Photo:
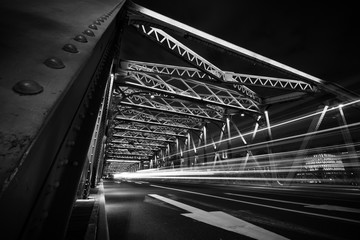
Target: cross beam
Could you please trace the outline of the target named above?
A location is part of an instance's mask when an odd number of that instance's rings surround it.
[[[245,111],[258,112],[260,111],[258,106],[261,100],[257,98],[258,102],[236,91],[214,85],[209,83],[189,79],[185,79],[169,76],[153,75],[142,72],[134,71],[125,71],[121,70],[120,75],[122,78],[121,83],[126,86],[130,86],[149,91],[150,92],[155,92],[168,95],[182,99],[198,103],[202,105],[211,104],[226,108],[230,108]]]

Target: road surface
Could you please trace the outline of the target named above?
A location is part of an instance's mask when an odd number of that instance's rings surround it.
[[[358,239],[360,231],[360,214],[359,193],[358,189],[326,189],[321,191],[315,188],[300,187],[284,188],[275,188],[263,186],[218,185],[178,183],[163,181],[139,181],[117,180],[111,181],[105,180],[104,185],[104,190],[110,239],[126,239],[137,240],[154,239],[158,240],[203,239],[209,240],[242,239],[262,239],[266,240],[279,239]]]

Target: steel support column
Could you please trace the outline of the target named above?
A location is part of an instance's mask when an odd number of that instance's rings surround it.
[[[274,158],[272,150],[270,146],[270,143],[273,141],[271,128],[268,111],[264,111],[265,121],[266,119],[267,137],[267,149],[269,162],[271,174],[271,178],[276,181],[277,181],[277,170],[275,165]]]
[[[231,115],[228,115],[226,118],[227,138],[228,136],[227,145],[227,159],[232,159],[232,147],[231,140],[232,142],[231,137]]]
[[[321,124],[328,109],[328,105],[325,105],[322,110],[321,113],[314,116],[310,125],[308,129],[307,133],[302,142],[300,148],[295,157],[293,161],[292,165],[286,178],[289,180],[284,183],[287,184],[291,184],[291,183],[294,179],[294,177],[296,173],[296,169],[300,168],[302,163],[304,162],[303,157],[306,153],[306,151],[304,151],[307,147],[309,142],[314,134],[319,128]]]
[[[360,184],[360,171],[359,160],[358,155],[354,146],[354,145],[351,134],[349,130],[348,126],[343,109],[343,108],[340,104],[338,108],[340,115],[341,116],[337,118],[340,126],[344,126],[341,129],[341,133],[343,137],[347,150],[349,158],[348,156],[345,160],[347,162],[343,165],[345,165],[345,169],[349,170],[351,170],[346,172],[350,172],[350,175],[354,175],[355,184],[358,185]]]

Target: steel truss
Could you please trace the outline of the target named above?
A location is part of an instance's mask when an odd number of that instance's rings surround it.
[[[112,136],[115,138],[124,138],[141,139],[158,141],[169,142],[174,142],[176,138],[177,137],[172,136],[162,135],[149,133],[145,133],[134,131],[123,131],[115,133]]]
[[[118,139],[112,139],[112,138],[108,141],[108,145],[111,145],[116,144],[114,145],[120,144],[124,145],[123,144],[127,145],[131,144],[133,146],[145,147],[149,146],[150,147],[163,148],[167,146],[167,145],[162,142],[150,140],[148,138],[147,140],[141,139],[130,139],[132,140],[122,138]]]
[[[111,137],[116,138],[126,138],[133,139],[146,140],[162,142],[166,142],[170,143],[175,142],[175,140],[171,140],[165,139],[161,136],[154,136],[156,135],[149,136],[145,136],[141,134],[133,132],[126,132],[123,134],[115,134]]]
[[[114,145],[115,148],[131,151],[142,151],[124,140],[134,141],[148,138],[147,141],[162,140],[160,148],[146,148],[153,152],[151,166],[174,166],[174,156],[181,161],[181,166],[191,167],[199,161],[206,165],[208,157],[213,167],[224,160],[232,158],[231,139],[241,137],[247,154],[241,161],[240,171],[246,171],[251,161],[250,167],[261,168],[263,163],[258,162],[254,151],[246,148],[254,141],[260,126],[259,118],[266,119],[266,126],[268,130],[267,137],[272,142],[272,136],[268,113],[263,111],[267,106],[283,102],[297,100],[307,96],[325,92],[330,93],[343,100],[352,100],[358,96],[346,90],[303,72],[242,48],[183,24],[135,4],[129,3],[128,8],[129,25],[142,35],[163,47],[164,49],[192,65],[194,67],[188,67],[128,60],[122,60],[115,74],[116,81],[113,95],[114,111],[116,112],[115,121],[121,121],[121,126],[112,124],[113,133],[111,143],[115,144],[115,139],[124,141],[121,145]],[[245,74],[222,70],[173,37],[168,32],[174,33],[179,36],[196,40],[229,53],[237,55],[289,75],[290,79]],[[245,111],[255,113],[250,116],[259,116],[250,140],[246,141],[234,122],[229,119],[231,113],[239,114]],[[206,122],[213,124],[217,122],[221,124],[219,141],[214,141],[215,135],[208,136]],[[284,90],[284,94],[277,94],[270,97],[261,96],[251,87]],[[269,162],[272,178],[276,180],[276,169],[270,144],[266,144],[269,155]],[[183,129],[182,134],[165,132],[159,128],[171,127],[175,129]],[[231,136],[231,124],[233,124],[240,136]],[[199,133],[198,140],[194,139],[192,129]],[[176,154],[171,154],[171,149],[175,150]],[[144,124],[140,126],[133,123]],[[223,139],[226,134],[228,139]],[[203,155],[199,155],[199,150]]]
[[[189,63],[207,74],[212,77],[220,81],[224,81],[225,77],[225,73],[220,69],[202,57],[168,34],[164,31],[160,29],[152,27],[148,25],[136,24],[132,24],[137,30],[145,36],[159,44],[169,50],[174,54],[180,57]]]
[[[136,109],[128,108],[121,106],[117,106],[115,119],[118,120],[134,122],[161,126],[168,127],[185,129],[190,130],[200,130],[201,124],[202,124],[202,120],[198,118],[174,116],[174,115],[163,112],[157,112],[155,113],[145,109],[142,111]]]
[[[115,174],[119,172],[131,172],[132,168],[134,168],[133,171],[135,171],[138,169],[139,161],[133,161],[125,160],[121,161],[119,160],[115,162],[107,162],[107,164],[105,167],[105,172],[107,172],[109,174]]]
[[[146,160],[150,160],[150,158],[154,155],[149,156],[145,155],[126,154],[125,154],[107,153],[106,156],[107,159],[124,160],[138,160],[142,161]]]
[[[244,85],[263,87],[276,88],[295,91],[308,92],[317,92],[318,88],[313,84],[298,80],[253,75],[230,72],[231,71],[224,71],[225,75],[224,82],[234,84],[234,87],[247,96],[260,103],[261,99],[256,93]],[[133,70],[155,74],[170,75],[176,77],[181,77],[193,79],[199,79],[212,81],[216,80],[198,69],[194,68],[179,66],[145,62],[127,60],[123,60],[121,63],[121,69],[126,70]],[[240,83],[242,84],[235,84]]]
[[[145,72],[129,71],[120,70],[120,75],[123,79],[122,82],[123,84],[141,89],[168,95],[192,101],[196,101],[200,104],[213,104],[225,108],[230,108],[247,111],[258,112],[260,111],[258,106],[261,100],[256,101],[248,98],[236,91],[213,85],[207,82],[203,82],[187,79],[157,75],[153,76]],[[255,93],[250,95],[255,98]]]
[[[121,91],[126,94],[124,96],[120,96],[120,101],[118,101],[118,104],[125,106],[136,108],[148,109],[148,110],[165,112],[167,113],[180,115],[211,120],[216,121],[222,121],[224,109],[219,107],[208,105],[207,108],[199,106],[198,104],[187,101],[176,99],[161,97],[156,97],[156,99],[154,95],[140,95],[135,93],[144,93],[139,91],[125,87],[120,87]],[[126,95],[127,91],[130,94]],[[116,97],[114,100],[117,101]]]
[[[186,130],[181,130],[180,128],[180,132],[178,129],[165,126],[150,126],[143,124],[137,124],[121,123],[120,124],[118,120],[117,123],[114,124],[113,128],[115,131],[113,132],[117,132],[118,130],[123,131],[131,131],[154,134],[171,136],[178,137],[186,137]]]
[[[162,148],[156,147],[143,145],[125,144],[118,144],[110,143],[108,144],[109,148],[112,148],[117,149],[115,148],[121,149],[138,150],[155,151],[157,151],[161,149]]]

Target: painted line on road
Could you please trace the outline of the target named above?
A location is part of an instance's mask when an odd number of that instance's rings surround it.
[[[282,200],[267,198],[251,196],[242,194],[226,193],[224,194],[230,195],[243,197],[257,199],[263,200],[270,201],[285,203],[299,205],[301,205],[305,207],[312,208],[320,209],[324,210],[335,211],[347,212],[356,213],[360,213],[360,209],[351,208],[347,207],[333,205],[321,204],[322,205],[313,204],[298,202],[294,202],[290,201]]]
[[[247,195],[239,194],[230,193],[226,193],[224,194],[230,195],[244,197],[256,199],[271,201],[285,203],[287,203],[299,205],[309,205],[309,203],[294,202],[290,201],[282,200],[267,198],[251,196]]]
[[[326,210],[333,211],[338,211],[347,212],[356,213],[360,213],[360,209],[351,208],[347,207],[332,205],[323,204],[321,205],[307,205],[304,207],[313,208]]]
[[[151,184],[150,186],[160,188],[166,189],[183,192],[199,195],[209,197],[225,200],[236,202],[244,203],[246,204],[258,206],[275,209],[280,210],[308,215],[333,219],[338,220],[355,223],[360,224],[360,221],[339,217],[332,216],[323,214],[319,214],[315,213],[307,212],[291,209],[262,204],[250,202],[224,197],[202,193],[189,191],[187,190],[173,188],[156,185]]]
[[[189,212],[181,215],[188,217],[207,224],[233,232],[256,239],[263,240],[284,240],[289,239],[282,236],[272,232],[240,219],[226,213],[220,211],[208,212],[203,210],[168,198],[155,194],[148,194],[149,196],[177,207]]]
[[[137,181],[133,183],[140,184],[147,184],[148,182],[141,181]]]

